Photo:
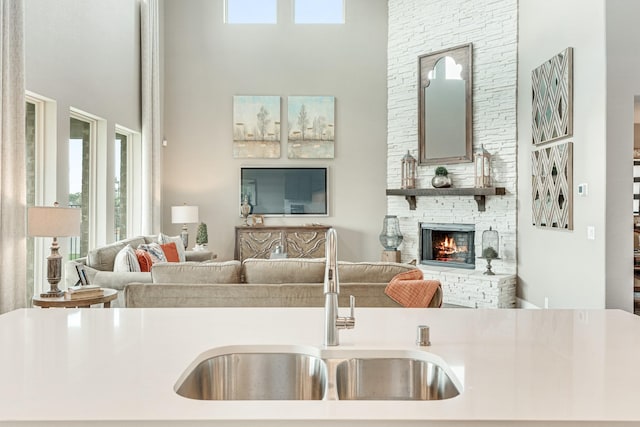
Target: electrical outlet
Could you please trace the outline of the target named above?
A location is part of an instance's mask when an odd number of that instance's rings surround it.
[[[544,299],[544,308],[547,309],[549,308],[549,299],[550,298],[546,297]]]
[[[595,227],[593,226],[587,226],[587,239],[590,240],[595,240]]]

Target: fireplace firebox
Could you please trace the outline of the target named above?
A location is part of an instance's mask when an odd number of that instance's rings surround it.
[[[474,246],[475,236],[475,224],[453,224],[431,223],[421,223],[420,226],[421,231],[420,236],[420,263],[424,265],[434,265],[458,268],[462,268],[475,269],[475,250]]]

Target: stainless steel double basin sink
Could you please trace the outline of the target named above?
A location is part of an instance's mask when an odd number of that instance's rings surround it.
[[[262,347],[248,346],[214,350],[212,356],[206,353],[194,361],[181,376],[174,388],[178,395],[188,398],[202,400],[438,400],[451,398],[461,394],[461,385],[447,366],[434,355],[424,352],[377,350],[350,350],[346,351],[290,348],[266,346]]]

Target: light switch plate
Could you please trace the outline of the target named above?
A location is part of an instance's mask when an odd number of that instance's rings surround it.
[[[588,184],[584,183],[580,184],[579,184],[577,188],[578,194],[579,196],[583,196],[583,197],[588,195]]]

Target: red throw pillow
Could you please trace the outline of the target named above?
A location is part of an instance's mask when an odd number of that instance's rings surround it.
[[[175,242],[169,242],[171,243],[162,244],[160,245],[163,251],[168,262],[179,262],[179,257],[177,249],[176,244]]]
[[[151,270],[152,262],[153,264],[152,259],[149,253],[146,251],[139,249],[134,250],[140,265],[140,271],[143,272],[150,272]]]

